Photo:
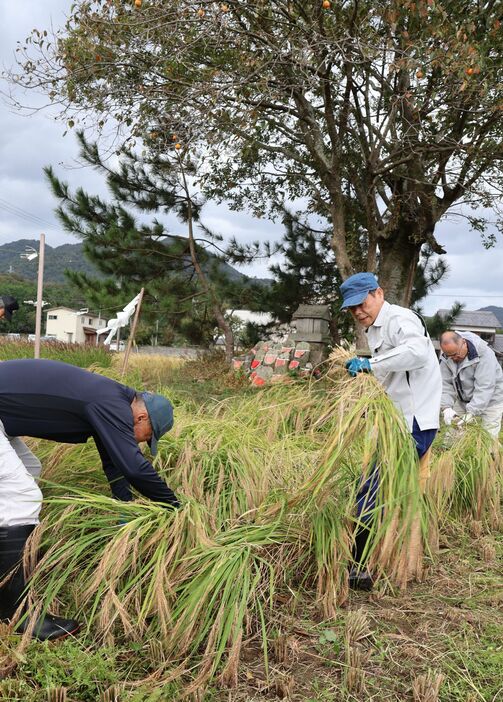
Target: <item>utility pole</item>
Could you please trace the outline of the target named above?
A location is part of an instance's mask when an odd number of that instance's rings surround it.
[[[34,356],[35,359],[40,358],[40,344],[41,328],[43,299],[43,284],[44,268],[45,246],[45,235],[43,232],[40,236],[39,257],[38,272],[37,289],[36,312],[35,337]]]

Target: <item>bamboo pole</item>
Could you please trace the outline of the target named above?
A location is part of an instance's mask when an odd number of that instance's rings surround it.
[[[43,294],[44,259],[45,255],[45,234],[41,233],[40,238],[38,273],[37,289],[35,333],[34,356],[35,360],[40,358],[40,347],[41,325],[42,316]]]
[[[142,286],[140,293],[138,302],[136,307],[132,325],[126,348],[122,367],[121,376],[123,378],[127,369],[128,362],[131,349],[135,334],[143,298],[144,293],[144,289]]]

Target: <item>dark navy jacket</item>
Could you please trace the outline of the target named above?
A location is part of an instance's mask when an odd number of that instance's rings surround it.
[[[135,390],[105,377],[62,362],[34,359],[24,359],[0,362],[0,418],[9,436],[28,436],[70,443],[85,443],[90,437],[94,439],[100,455],[105,473],[110,482],[114,496],[123,501],[132,500],[130,485],[151,500],[177,505],[177,499],[141,452],[135,439],[131,403],[135,396]]]

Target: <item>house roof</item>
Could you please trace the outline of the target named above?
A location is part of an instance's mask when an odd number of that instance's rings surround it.
[[[457,316],[453,325],[455,327],[472,327],[492,329],[496,329],[500,327],[500,323],[496,316],[491,311],[472,311],[462,310]],[[449,313],[449,309],[439,309],[438,314],[442,317],[447,317]]]
[[[101,316],[91,312],[87,312],[83,313],[78,310],[64,306],[56,306],[58,307],[53,307],[45,309],[44,313],[54,312],[58,310],[65,310],[79,316],[98,318]]]
[[[44,310],[45,313],[57,311],[55,310],[65,310],[76,313],[78,311],[71,308],[64,306],[57,306],[55,307],[51,307]]]

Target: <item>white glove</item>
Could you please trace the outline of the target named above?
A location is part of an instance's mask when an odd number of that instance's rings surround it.
[[[473,422],[475,418],[472,414],[468,412],[462,416],[458,423],[458,426],[461,426],[469,424]]]
[[[443,415],[444,421],[447,426],[449,426],[452,424],[454,417],[457,417],[456,413],[453,409],[453,408],[448,407],[443,410]]]

